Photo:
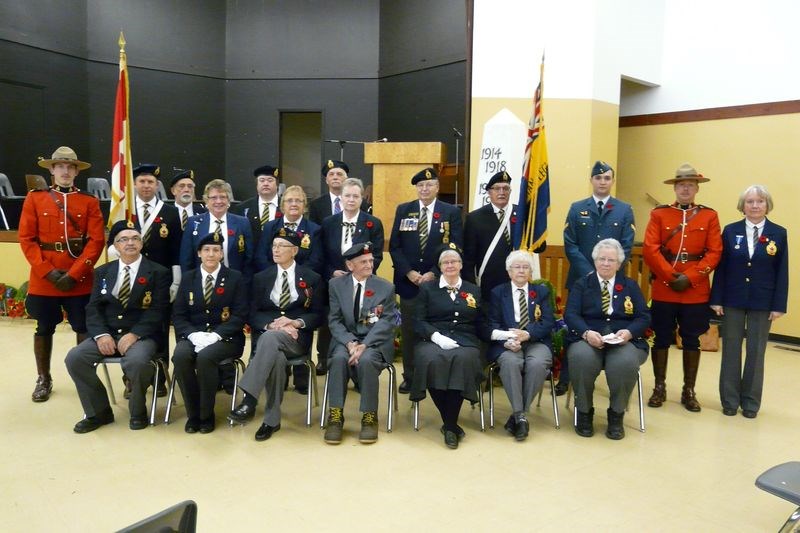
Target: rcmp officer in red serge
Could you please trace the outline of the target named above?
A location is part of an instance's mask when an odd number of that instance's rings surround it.
[[[39,166],[50,170],[54,184],[48,189],[31,191],[25,199],[19,225],[19,239],[22,250],[31,267],[26,307],[30,315],[38,321],[34,337],[34,347],[38,376],[32,399],[35,403],[47,401],[52,391],[52,380],[50,370],[53,336],[56,326],[63,321],[63,308],[79,344],[86,336],[86,317],[85,312],[92,286],[94,264],[102,253],[104,238],[103,218],[97,198],[90,194],[79,191],[73,184],[79,171],[89,168],[90,164],[79,160],[71,148],[62,146],[55,151],[50,159],[43,159],[38,162]]]
[[[655,389],[647,404],[652,407],[660,407],[666,399],[666,373],[668,353],[676,324],[683,343],[684,384],[680,402],[690,411],[699,412],[701,408],[694,391],[700,356],[699,336],[708,331],[710,314],[708,306],[710,291],[709,276],[721,259],[722,245],[720,225],[716,211],[703,205],[695,204],[695,197],[699,189],[699,183],[710,181],[687,163],[677,169],[675,177],[663,183],[673,185],[677,200],[669,205],[662,205],[653,209],[646,230],[643,247],[643,256],[652,273],[652,326],[655,333],[655,344],[651,353],[655,378]]]
[[[433,168],[426,168],[414,175],[410,181],[416,188],[418,199],[397,206],[389,246],[394,268],[394,283],[399,296],[402,319],[401,329],[403,346],[403,379],[398,392],[409,394],[413,378],[414,350],[417,341],[412,318],[415,312],[415,299],[422,283],[433,280],[438,276],[436,251],[444,244],[453,243],[460,247],[464,244],[460,209],[455,206],[438,200],[439,183],[438,176]]]

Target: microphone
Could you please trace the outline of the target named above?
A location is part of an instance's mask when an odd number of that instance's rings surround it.
[[[327,139],[323,141],[325,142],[336,143],[345,143],[348,141],[344,141],[335,139]]]
[[[451,128],[454,133],[456,137],[463,138],[463,133],[454,126],[451,123]]]
[[[384,142],[382,143],[388,142],[388,139],[384,137],[384,138],[377,139],[376,141],[372,141],[375,142]]]

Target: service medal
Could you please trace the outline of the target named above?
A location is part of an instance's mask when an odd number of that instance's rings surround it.
[[[477,308],[477,303],[474,297],[471,293],[468,293],[465,299],[468,306],[469,307],[473,308]]]
[[[301,242],[301,248],[307,249],[309,248],[311,243],[310,234],[305,234],[302,239]]]
[[[221,314],[221,321],[224,322],[228,321],[230,317],[230,311],[229,307],[225,306],[227,307],[223,307]]]
[[[193,293],[191,290],[188,295],[188,299],[189,299],[188,305],[193,306],[194,304]]]
[[[624,311],[626,315],[632,315],[634,310],[634,307],[630,296],[626,296],[623,304],[624,308]]]
[[[769,255],[774,256],[777,252],[777,248],[776,244],[774,240],[773,240],[767,245],[766,250],[766,251]]]
[[[446,244],[450,242],[450,225],[449,221],[443,221],[441,227],[442,229],[444,234],[442,240],[442,244]]]
[[[539,321],[541,318],[542,314],[541,309],[539,304],[536,304],[534,310],[534,320]]]
[[[238,249],[239,253],[243,253],[245,250],[245,244],[244,235],[239,235],[238,242]]]
[[[160,228],[159,230],[159,234],[161,238],[167,238],[169,234],[169,232],[166,224],[162,223]]]
[[[102,281],[102,287],[100,293],[100,294],[104,295],[107,294],[107,283],[105,278],[103,278]]]
[[[152,302],[152,291],[146,291],[144,296],[142,300],[142,308],[149,308]]]

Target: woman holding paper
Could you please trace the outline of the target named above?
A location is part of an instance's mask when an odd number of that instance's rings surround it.
[[[624,438],[623,417],[629,397],[637,380],[638,368],[647,360],[648,344],[644,337],[650,323],[650,313],[638,284],[618,270],[625,260],[623,248],[616,239],[603,239],[596,244],[592,252],[595,270],[576,281],[569,294],[565,314],[565,321],[569,329],[566,341],[568,345],[567,352],[577,411],[576,431],[581,437],[593,436],[593,397],[594,383],[601,370],[605,369],[610,395],[606,436],[610,439],[617,440]]]

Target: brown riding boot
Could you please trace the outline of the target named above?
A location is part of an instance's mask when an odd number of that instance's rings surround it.
[[[52,336],[34,336],[34,352],[37,368],[38,376],[35,388],[31,397],[32,401],[37,402],[44,402],[48,400],[52,391],[52,378],[50,372],[50,366],[53,340]]]
[[[652,394],[648,402],[648,406],[656,408],[661,407],[666,400],[666,383],[665,385],[668,354],[668,348],[653,348],[651,352],[651,358],[653,366],[655,379],[655,386]]]
[[[684,385],[681,398],[681,402],[689,412],[699,412],[701,407],[696,397],[694,389],[699,366],[700,354],[700,350],[688,350],[684,349],[683,354],[684,380]]]

